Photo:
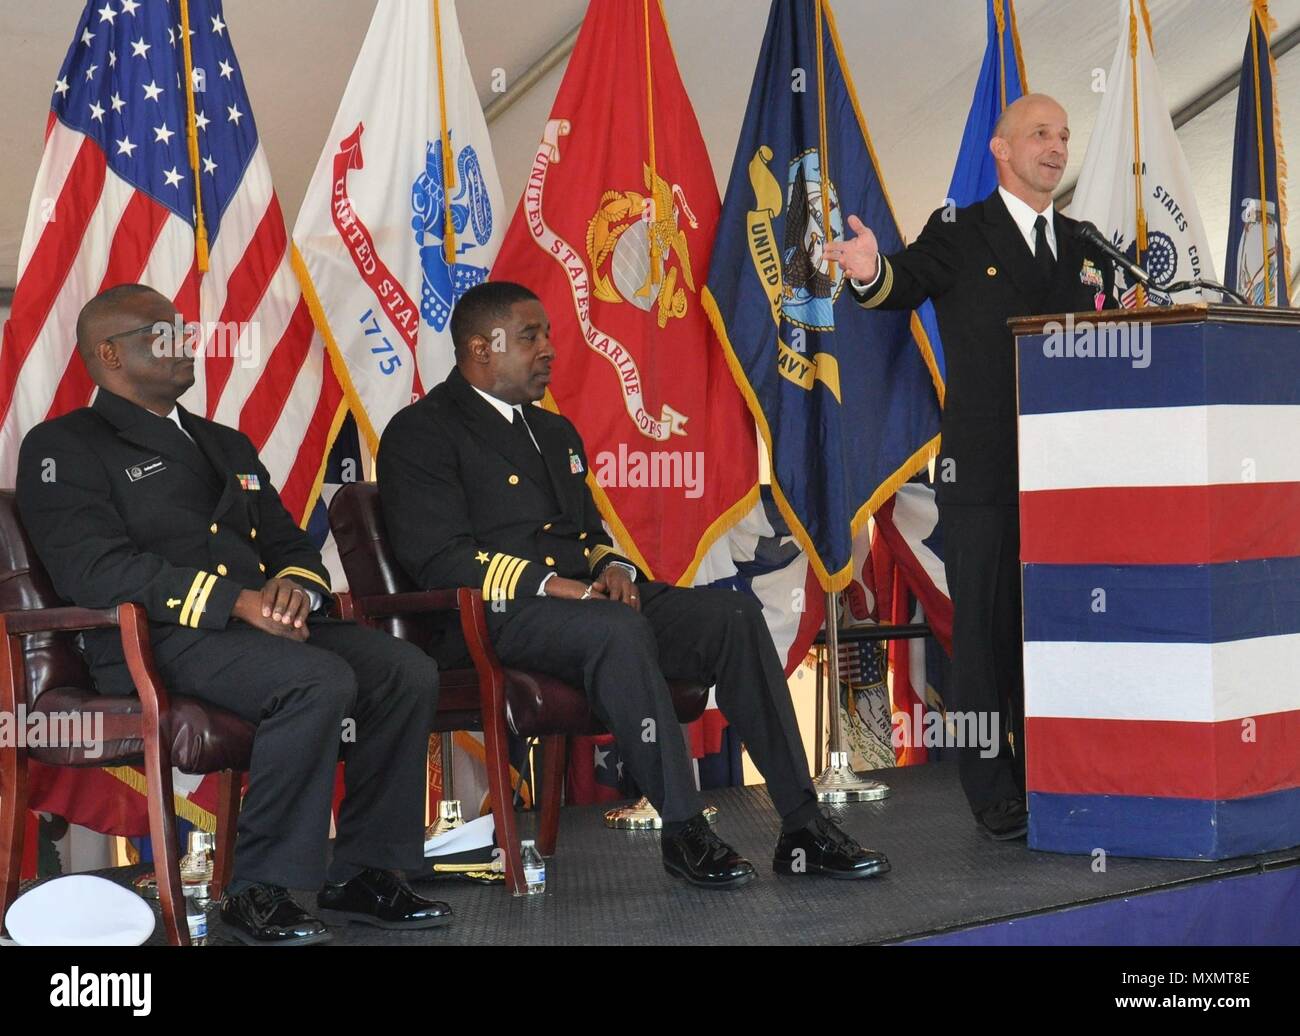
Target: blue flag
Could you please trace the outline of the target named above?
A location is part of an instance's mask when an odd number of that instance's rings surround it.
[[[954,208],[964,207],[986,198],[998,186],[996,166],[988,145],[998,118],[1005,108],[1023,95],[1026,85],[1012,0],[987,0],[987,45],[964,131],[946,202]],[[946,379],[946,364],[933,303],[927,299],[917,311],[932,346],[940,377]]]
[[[1269,46],[1271,22],[1265,0],[1256,0],[1253,6],[1239,85],[1224,284],[1246,296],[1254,305],[1289,306],[1289,254],[1285,238],[1285,196],[1279,168],[1285,169],[1274,85],[1275,68]]]
[[[918,320],[910,313],[863,309],[856,304],[842,271],[821,257],[827,239],[843,239],[848,214],[855,214],[874,230],[884,254],[903,246],[843,61],[829,6],[824,0],[773,0],[717,234],[703,300],[771,455],[773,494],[793,534],[806,551],[824,590],[839,590],[850,580],[853,535],[897,487],[925,466],[938,447],[939,410],[932,356]]]

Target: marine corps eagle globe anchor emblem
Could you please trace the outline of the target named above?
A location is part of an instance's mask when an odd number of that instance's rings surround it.
[[[625,300],[647,311],[657,302],[657,324],[662,330],[670,318],[682,318],[689,308],[685,290],[677,286],[678,269],[688,290],[695,291],[686,236],[677,221],[683,215],[693,230],[699,226],[679,184],[671,184],[643,164],[643,180],[651,194],[646,197],[635,191],[605,191],[586,231],[586,249],[593,277],[595,298],[615,304]],[[679,266],[667,265],[675,256]]]

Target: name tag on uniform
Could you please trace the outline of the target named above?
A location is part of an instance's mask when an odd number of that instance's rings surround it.
[[[236,474],[236,477],[242,489],[246,491],[260,491],[260,483],[259,476],[255,474]]]
[[[159,456],[154,457],[130,466],[124,469],[128,479],[133,483],[166,469]]]

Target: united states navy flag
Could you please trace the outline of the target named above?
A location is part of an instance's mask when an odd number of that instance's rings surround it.
[[[1244,295],[1255,305],[1288,307],[1291,303],[1287,277],[1291,268],[1286,239],[1286,172],[1274,82],[1276,69],[1269,45],[1269,34],[1275,27],[1265,0],[1254,0],[1240,79],[1234,148],[1224,283]]]
[[[719,226],[704,301],[770,453],[773,494],[791,530],[806,551],[824,590],[840,590],[850,581],[854,534],[880,505],[938,451],[938,376],[924,331],[914,314],[863,309],[855,305],[842,270],[822,257],[827,240],[841,239],[848,214],[856,214],[875,231],[883,254],[903,246],[844,63],[831,12],[825,0],[773,0]]]

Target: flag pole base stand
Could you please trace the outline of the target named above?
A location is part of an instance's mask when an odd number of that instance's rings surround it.
[[[439,802],[439,819],[426,828],[424,837],[426,841],[442,835],[451,830],[464,826],[461,810],[461,804],[459,800],[445,799]]]
[[[607,811],[604,816],[606,826],[611,829],[624,830],[662,830],[662,818],[647,798],[643,797],[632,805]],[[712,824],[717,813],[717,807],[707,805],[702,811],[708,821]]]
[[[860,778],[848,763],[848,752],[831,752],[830,765],[813,781],[819,802],[830,803],[873,801],[886,798],[890,793],[889,787],[882,782]]]

